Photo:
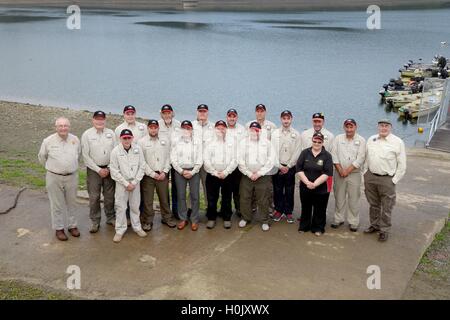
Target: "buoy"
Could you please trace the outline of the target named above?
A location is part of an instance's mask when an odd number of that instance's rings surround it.
[[[424,131],[422,127],[418,127],[418,131],[419,133],[423,133],[423,131]]]

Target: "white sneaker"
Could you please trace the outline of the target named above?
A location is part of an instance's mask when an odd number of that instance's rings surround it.
[[[315,235],[319,237],[320,236],[323,234],[320,232],[315,232]]]
[[[263,224],[262,225],[262,230],[265,231],[269,231],[270,227],[269,224],[265,224],[267,223]]]
[[[122,240],[123,235],[116,233],[113,239],[113,242],[118,243]]]
[[[240,219],[239,226],[241,228],[242,228],[246,227],[247,223],[247,221],[243,219],[241,221]]]
[[[147,233],[141,229],[141,230],[136,231],[136,234],[140,237],[146,237],[147,235]]]

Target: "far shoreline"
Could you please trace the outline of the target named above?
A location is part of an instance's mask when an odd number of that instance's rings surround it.
[[[176,13],[189,12],[210,12],[249,13],[253,12],[266,13],[277,13],[296,14],[318,12],[342,12],[365,11],[369,5],[378,5],[382,10],[391,11],[401,11],[450,9],[450,1],[435,0],[425,3],[421,3],[421,1],[409,1],[401,3],[394,0],[383,2],[374,3],[370,1],[356,5],[352,3],[337,4],[333,1],[321,0],[313,4],[307,3],[281,3],[277,1],[262,3],[257,2],[253,3],[237,3],[229,4],[225,3],[217,4],[204,4],[200,3],[197,7],[187,9],[183,9],[181,1],[175,5],[157,5],[150,3],[144,4],[140,3],[134,5],[129,2],[125,5],[108,3],[98,3],[98,1],[90,1],[90,3],[83,3],[83,0],[76,3],[61,1],[62,3],[35,1],[37,0],[25,1],[20,1],[0,0],[0,8],[40,10],[45,9],[65,9],[70,5],[79,5],[81,9],[96,11],[102,10],[107,11],[121,10],[122,11],[164,11]]]

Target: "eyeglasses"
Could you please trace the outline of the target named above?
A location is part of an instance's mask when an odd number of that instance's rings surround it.
[[[317,144],[321,144],[324,142],[320,141],[314,141],[313,139],[312,143]]]

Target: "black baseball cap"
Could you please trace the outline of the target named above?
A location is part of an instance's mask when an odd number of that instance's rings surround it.
[[[249,127],[250,129],[253,128],[261,129],[261,126],[258,122],[254,121],[250,123]]]
[[[352,124],[356,126],[357,124],[355,120],[351,118],[347,119],[344,121],[344,126],[346,126],[348,124]]]
[[[98,110],[100,111],[95,111],[93,115],[93,118],[99,117],[106,118],[106,114],[102,111]]]
[[[184,127],[188,127],[192,128],[193,126],[191,122],[192,121],[187,120],[183,120],[185,121],[182,121],[181,125],[182,129]]]
[[[227,129],[227,125],[226,122],[222,120],[218,120],[215,124],[215,127],[222,126],[226,127]]]
[[[319,132],[315,132],[312,137],[312,139],[316,138],[321,140],[324,141],[324,136],[323,134]]]
[[[133,137],[133,134],[131,130],[127,129],[123,129],[120,134],[120,137]]]
[[[292,111],[286,110],[285,110],[282,112],[281,113],[280,117],[286,116],[290,116],[292,118],[293,116],[291,112]]]
[[[159,124],[157,120],[151,119],[148,121],[148,126],[157,125],[155,126],[159,127]]]
[[[236,109],[232,108],[227,111],[227,115],[232,114],[238,115],[238,113]]]
[[[207,105],[205,104],[201,104],[197,107],[197,111],[202,110],[209,110]]]
[[[320,112],[321,113],[314,113],[312,117],[312,119],[318,118],[323,119],[324,119],[324,114]]]
[[[264,104],[259,104],[255,107],[255,111],[259,109],[264,109],[262,110],[266,111],[266,108]]]
[[[135,107],[131,105],[128,105],[124,107],[123,112],[124,113],[128,112],[126,111],[131,111],[136,112],[136,111]]]
[[[161,112],[173,112],[173,109],[171,105],[167,104],[163,105],[161,108]]]

